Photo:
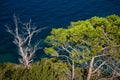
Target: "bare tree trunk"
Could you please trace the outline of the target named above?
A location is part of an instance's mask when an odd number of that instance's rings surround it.
[[[92,59],[90,63],[89,72],[88,73],[87,80],[90,80],[92,74],[92,70],[95,57],[92,57]]]
[[[75,69],[74,65],[74,61],[72,61],[72,65],[70,66],[72,66],[71,75],[71,80],[75,80],[75,70],[73,69]]]

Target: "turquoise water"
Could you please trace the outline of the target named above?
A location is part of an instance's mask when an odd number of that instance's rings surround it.
[[[4,25],[7,24],[9,24],[13,26],[13,14],[15,14],[21,18],[21,20],[26,21],[27,21],[31,18],[34,23],[39,27],[48,27],[47,29],[41,32],[38,36],[43,40],[49,33],[51,29],[51,28],[66,27],[68,26],[71,21],[76,21],[78,20],[91,18],[93,16],[99,16],[104,17],[108,15],[115,14],[119,15],[120,17],[120,0],[28,0],[0,0],[0,62],[18,62],[18,57],[19,57],[17,48],[16,47],[12,42],[12,38],[13,39],[8,33],[6,33]],[[42,57],[45,56],[43,50],[39,50],[41,51],[38,51],[35,57],[36,60],[38,60]],[[42,44],[42,48],[43,47],[46,45]]]

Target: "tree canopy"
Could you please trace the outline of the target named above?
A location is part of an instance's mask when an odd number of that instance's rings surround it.
[[[45,50],[46,54],[50,54],[50,55],[59,57],[65,55],[63,56],[67,59],[68,63],[70,63],[74,61],[75,63],[79,63],[81,64],[86,63],[90,60],[91,62],[92,57],[96,57],[109,55],[110,56],[106,58],[110,58],[111,57],[115,59],[120,59],[120,17],[116,15],[110,15],[105,18],[101,17],[96,17],[96,16],[89,19],[83,21],[71,22],[70,26],[66,28],[64,28],[52,29],[50,36],[49,35],[46,39],[47,43],[48,41],[49,47],[45,48]]]
[[[120,57],[120,53],[119,49],[120,45],[120,20],[119,16],[114,15],[110,15],[105,18],[101,17],[93,17],[89,19],[83,21],[71,22],[70,26],[68,28],[64,28],[52,29],[50,36],[49,35],[46,39],[50,46],[49,48],[55,48],[54,50],[58,51],[57,50],[57,48],[61,48],[59,46],[75,46],[73,47],[79,46],[80,51],[83,52],[82,49],[86,49],[87,47],[88,52],[86,53],[89,53],[93,55],[97,55],[100,52],[105,48],[110,50],[109,53],[111,55],[119,58]],[[57,52],[53,52],[54,53],[48,52],[52,54],[56,53],[56,55],[58,55]],[[50,50],[52,51],[52,49],[48,49]]]

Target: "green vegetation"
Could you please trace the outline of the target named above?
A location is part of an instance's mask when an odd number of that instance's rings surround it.
[[[73,22],[71,22],[71,24],[68,28],[64,29],[63,28],[55,29],[52,30],[51,35],[46,38],[46,40],[49,44],[50,47],[46,48],[45,47],[45,52],[53,56],[60,57],[65,57],[68,63],[69,65],[70,63],[71,73],[71,80],[73,80],[75,79],[75,75],[74,68],[75,64],[82,64],[87,63],[87,65],[89,68],[88,76],[87,80],[90,80],[92,73],[96,73],[98,70],[102,70],[100,68],[108,62],[111,64],[114,64],[111,62],[107,60],[109,59],[113,59],[118,58],[119,60],[120,54],[120,19],[119,17],[115,15],[111,15],[106,18],[93,17],[93,18],[83,21]],[[101,62],[101,58],[99,57],[104,57],[106,58],[104,62],[103,60],[102,63],[95,68],[94,67],[95,60],[96,58],[100,60]],[[90,61],[90,65],[89,66],[88,61]],[[119,61],[118,59],[117,61]],[[94,72],[93,70],[94,68]]]
[[[47,46],[44,50],[46,54],[51,56],[53,58],[47,59],[48,58],[43,59],[39,62],[34,62],[36,63],[31,64],[30,69],[25,69],[22,65],[6,63],[0,65],[0,80],[87,80],[119,80],[120,78],[120,17],[116,15],[110,15],[105,18],[101,17],[93,17],[89,19],[83,21],[71,22],[70,26],[68,28],[64,28],[52,29],[51,33],[47,38],[46,36],[45,42],[48,43],[48,48]]]
[[[66,80],[66,73],[68,70],[66,63],[64,63],[56,59],[42,59],[41,62],[36,62],[33,64],[32,64],[30,69],[26,69],[21,65],[7,63],[0,65],[0,80]]]
[[[68,73],[70,72],[68,68],[68,65],[64,62],[61,61],[61,60],[54,58],[49,59],[45,58],[43,58],[40,62],[36,62],[31,65],[30,69],[28,69],[24,68],[24,66],[16,64],[8,63],[0,64],[0,80],[69,80],[69,75]],[[86,69],[78,68],[78,66],[75,70],[77,74],[76,75],[76,80],[84,80],[85,76],[85,73]]]

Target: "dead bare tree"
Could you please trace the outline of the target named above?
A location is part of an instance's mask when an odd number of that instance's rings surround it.
[[[5,26],[7,27],[7,32],[9,32],[13,37],[14,35],[14,38],[13,43],[17,46],[19,50],[19,54],[21,58],[19,58],[19,62],[23,65],[25,66],[25,68],[29,69],[30,67],[30,65],[33,60],[33,56],[34,56],[36,51],[41,48],[39,46],[40,41],[36,42],[35,45],[32,45],[32,39],[34,35],[38,33],[45,28],[41,28],[39,29],[32,24],[31,23],[31,19],[29,22],[25,23],[21,22],[14,14],[14,16],[15,30],[10,29],[10,28],[9,26]]]

